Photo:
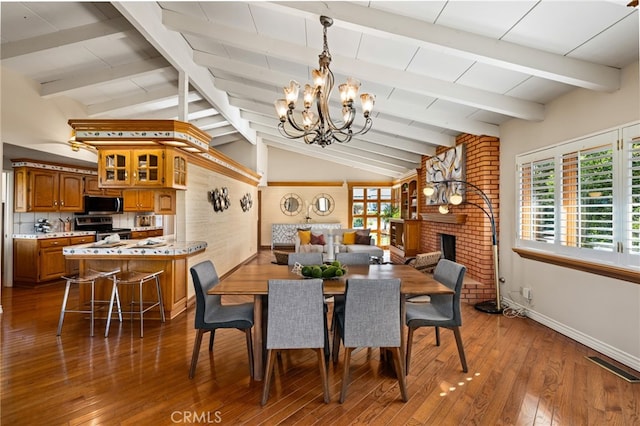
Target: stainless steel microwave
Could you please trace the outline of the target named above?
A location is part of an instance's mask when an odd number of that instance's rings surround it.
[[[123,213],[123,197],[113,197],[91,196],[84,196],[84,214],[114,214]]]

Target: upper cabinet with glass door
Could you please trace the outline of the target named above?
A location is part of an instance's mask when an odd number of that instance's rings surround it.
[[[146,149],[142,150],[132,150],[133,164],[133,186],[152,186],[154,187],[163,186],[164,182],[164,149]]]
[[[131,152],[128,150],[112,150],[107,149],[99,151],[98,162],[99,187],[126,187],[131,185]]]
[[[100,187],[125,188],[138,187],[145,188],[169,188],[186,189],[186,157],[169,148],[141,148],[139,149],[100,149],[98,169]]]

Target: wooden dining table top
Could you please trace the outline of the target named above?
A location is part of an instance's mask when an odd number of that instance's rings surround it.
[[[323,279],[323,291],[325,295],[331,295],[344,294],[346,281],[351,278],[380,279],[397,278],[401,279],[401,293],[405,295],[420,294],[454,294],[453,290],[435,280],[431,275],[424,274],[409,265],[391,264],[385,264],[375,265],[357,265],[347,266],[347,274],[337,279]],[[219,284],[209,290],[207,294],[226,295],[268,295],[268,279],[302,279],[302,277],[292,272],[292,266],[271,264],[249,264],[240,267],[222,280]]]

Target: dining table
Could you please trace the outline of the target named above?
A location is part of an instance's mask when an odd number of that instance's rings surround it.
[[[273,264],[246,264],[233,271],[207,292],[213,295],[244,295],[253,296],[254,304],[254,330],[252,334],[254,355],[254,380],[262,380],[264,372],[266,327],[263,321],[263,298],[268,295],[268,280],[273,279],[288,279],[295,280],[305,278],[294,272],[292,266]],[[401,280],[402,308],[407,297],[415,295],[454,294],[453,290],[434,279],[432,275],[425,274],[408,265],[398,264],[373,264],[371,265],[348,265],[346,274],[340,277],[328,279],[323,279],[323,292],[325,296],[339,295],[344,294],[347,281],[351,279],[380,279],[397,278]],[[404,345],[404,319],[403,321],[402,341]],[[404,318],[404,308],[401,315]]]

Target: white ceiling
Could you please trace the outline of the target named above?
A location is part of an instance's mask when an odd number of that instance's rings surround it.
[[[91,118],[183,119],[186,105],[187,119],[212,136],[211,146],[255,142],[259,137],[269,146],[314,156],[323,148],[280,137],[273,101],[282,97],[282,88],[292,78],[305,85],[322,49],[321,14],[334,18],[334,25],[328,29],[328,43],[333,59],[331,67],[339,83],[351,75],[362,82],[361,91],[376,94],[372,130],[346,144],[334,144],[321,151],[324,159],[397,178],[418,167],[421,154],[433,155],[437,146],[453,146],[456,134],[467,133],[499,136],[499,124],[512,118],[537,121],[545,119],[545,104],[576,87],[609,93],[618,89],[621,68],[639,59],[638,12],[625,1],[486,1],[228,2],[1,2],[1,64],[38,82],[42,97],[68,96],[85,105]],[[188,103],[179,103],[180,76],[189,78]]]

